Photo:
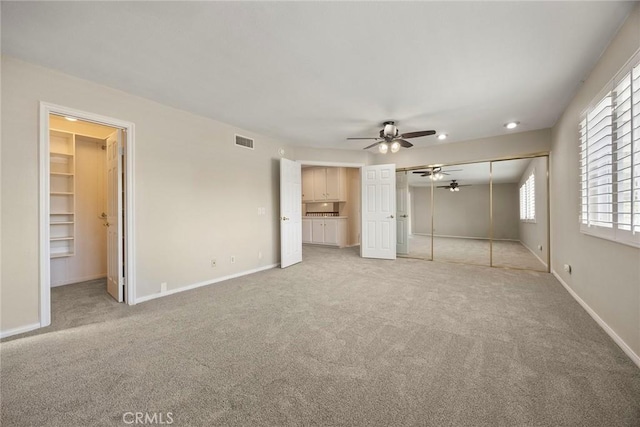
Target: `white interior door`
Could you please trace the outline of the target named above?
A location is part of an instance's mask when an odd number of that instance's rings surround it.
[[[399,254],[408,254],[408,234],[409,219],[408,196],[409,189],[408,186],[408,176],[406,171],[396,173],[396,198],[397,236],[396,252]]]
[[[110,295],[119,302],[123,301],[123,231],[122,174],[122,131],[119,130],[108,137],[107,142],[107,251],[107,290]]]
[[[301,211],[302,200],[301,163],[282,158],[280,164],[280,219],[281,241],[281,269],[302,261],[302,220]]]
[[[396,187],[395,183],[396,173],[394,164],[383,165],[369,166],[361,168],[362,198],[362,231],[361,256],[367,258],[396,259]]]

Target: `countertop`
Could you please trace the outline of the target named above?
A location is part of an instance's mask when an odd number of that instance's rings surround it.
[[[348,217],[346,216],[302,216],[302,219],[344,219],[348,219]]]

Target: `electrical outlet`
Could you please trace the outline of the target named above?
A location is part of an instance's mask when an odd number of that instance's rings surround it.
[[[166,292],[167,290],[167,282],[163,282],[160,284],[160,288],[161,292]]]
[[[563,268],[565,272],[569,273],[570,275],[572,271],[572,269],[571,265],[567,264],[564,264]]]
[[[235,256],[231,256],[231,263],[235,263]]]
[[[211,263],[211,267],[213,268],[217,267],[217,263],[216,259],[212,259],[210,263]]]
[[[543,249],[542,245],[538,245],[538,250],[542,251],[542,247]]]

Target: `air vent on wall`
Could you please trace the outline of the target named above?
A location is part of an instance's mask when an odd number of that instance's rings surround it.
[[[236,134],[235,137],[235,145],[241,147],[250,149],[254,149],[254,140],[250,138],[244,137],[240,135]]]

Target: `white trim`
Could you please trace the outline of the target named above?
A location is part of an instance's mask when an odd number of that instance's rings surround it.
[[[98,274],[75,278],[66,280],[55,284],[51,283],[51,287],[57,287],[69,285],[74,284],[106,278],[106,273],[102,273],[104,274]]]
[[[547,263],[540,258],[535,251],[530,248],[520,240],[519,242],[535,256],[545,267],[545,268],[549,268],[548,267]]]
[[[37,329],[41,327],[41,323],[34,323],[36,324],[32,324],[0,332],[0,339],[6,338],[11,336],[28,332]]]
[[[597,323],[613,340],[636,365],[640,368],[640,356],[636,354],[616,332],[583,300],[578,295],[560,276],[556,271],[552,269],[551,272],[567,291]]]
[[[145,296],[139,297],[136,299],[136,303],[140,303],[163,297],[209,285],[244,276],[271,269],[278,267],[279,263],[268,265],[249,270],[213,279],[195,283],[178,288]]]
[[[39,263],[40,269],[39,276],[40,298],[39,305],[40,327],[45,327],[51,325],[50,274],[49,220],[49,126],[49,115],[53,114],[65,116],[72,116],[82,120],[119,128],[126,129],[125,153],[126,165],[125,223],[127,240],[125,251],[127,255],[126,270],[126,280],[127,304],[135,305],[135,267],[136,263],[135,240],[135,209],[134,204],[135,198],[135,125],[130,122],[40,101],[39,132]]]

